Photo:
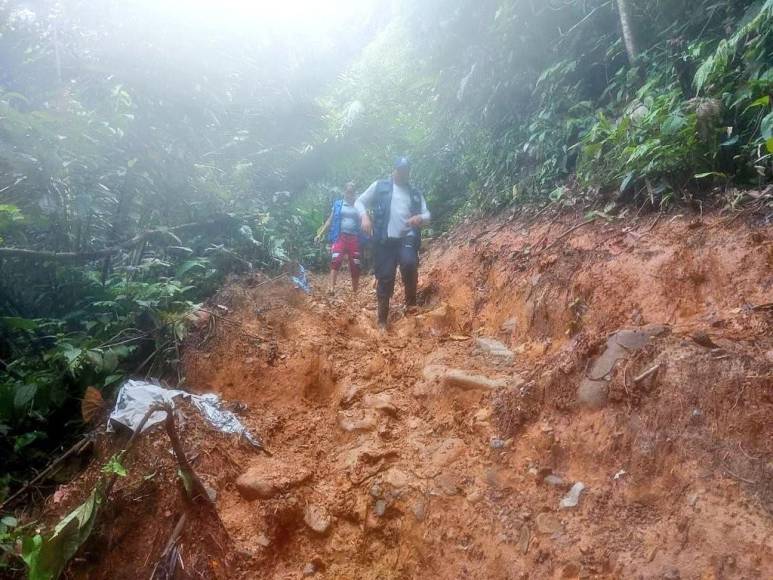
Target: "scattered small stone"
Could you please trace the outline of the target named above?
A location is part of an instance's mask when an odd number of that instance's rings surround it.
[[[383,481],[389,485],[396,489],[401,489],[407,486],[411,483],[411,477],[403,471],[396,468],[391,468],[384,474]]]
[[[316,569],[315,565],[312,563],[307,563],[303,570],[303,574],[305,577],[309,577],[315,575],[317,570]]]
[[[554,474],[550,474],[545,477],[543,481],[548,485],[556,487],[564,485],[564,481],[561,477]]]
[[[562,578],[574,578],[578,576],[580,572],[580,567],[577,563],[571,562],[563,567],[562,572]]]
[[[560,509],[567,509],[576,507],[579,503],[581,495],[586,486],[581,482],[577,481],[572,487],[567,495],[561,500],[559,505]]]
[[[511,334],[516,330],[517,322],[516,318],[511,318],[502,323],[501,328],[502,333],[509,333]]]
[[[536,516],[535,521],[536,528],[540,533],[550,535],[560,533],[563,531],[563,525],[560,520],[555,514],[548,512],[542,512]]]
[[[502,379],[493,379],[480,375],[472,374],[462,370],[444,367],[437,365],[431,365],[424,368],[423,373],[424,378],[429,381],[441,381],[445,386],[459,388],[465,390],[473,390],[477,389],[486,390],[491,390],[506,387],[508,383]]]
[[[338,424],[345,432],[364,431],[369,431],[375,429],[378,424],[377,416],[372,412],[363,413],[361,414],[340,412],[338,418]]]
[[[361,389],[358,385],[350,384],[343,389],[339,403],[341,407],[346,408],[350,406],[360,394]]]
[[[479,337],[475,339],[477,348],[487,354],[510,361],[512,360],[514,356],[511,350],[504,344],[496,339],[484,337]]]
[[[692,340],[699,345],[711,349],[715,349],[720,347],[713,342],[708,334],[704,331],[695,331],[691,336]]]
[[[474,416],[474,420],[479,423],[487,422],[491,418],[492,414],[492,409],[487,407],[481,409],[476,412]]]
[[[521,526],[519,531],[518,544],[519,549],[522,554],[527,554],[531,538],[531,533],[529,525],[525,524]]]
[[[273,497],[278,494],[280,490],[275,486],[273,482],[263,478],[263,476],[251,470],[241,475],[236,481],[236,486],[241,495],[247,500],[262,499],[267,499]]]
[[[314,505],[308,505],[304,512],[304,521],[308,527],[318,534],[324,534],[329,530],[331,523],[331,518],[325,509],[320,506]]]
[[[490,441],[490,447],[493,449],[502,449],[504,448],[506,443],[503,439],[496,437],[492,437]]]
[[[454,475],[447,473],[442,473],[435,478],[435,483],[439,491],[448,496],[453,496],[459,494],[459,484],[457,479]]]
[[[383,499],[378,499],[374,505],[374,510],[375,514],[379,517],[383,517],[386,511],[387,506],[387,502]]]
[[[215,502],[217,498],[217,491],[210,485],[206,483],[203,483],[204,488],[211,502]]]
[[[266,548],[271,545],[271,541],[265,534],[261,534],[257,537],[256,542],[257,544],[265,548]]]
[[[396,416],[398,411],[397,407],[393,404],[390,395],[383,393],[378,394],[368,394],[363,397],[362,403],[364,407],[371,409],[379,410],[391,416]]]
[[[613,477],[614,480],[618,480],[627,473],[625,470],[622,469],[618,471]]]
[[[650,325],[650,326],[634,329],[624,329],[616,332],[608,338],[605,351],[591,363],[586,377],[581,382],[577,392],[577,399],[580,404],[591,409],[599,409],[605,407],[608,401],[608,384],[616,364],[627,357],[631,352],[639,350],[647,345],[653,337],[663,335],[669,328],[663,325]]]
[[[483,495],[479,490],[475,490],[471,492],[466,496],[467,501],[473,504],[475,504],[479,502],[483,499]]]
[[[414,503],[413,508],[413,512],[415,517],[417,521],[421,522],[425,520],[426,516],[426,510],[427,508],[426,503],[423,499],[419,499]]]

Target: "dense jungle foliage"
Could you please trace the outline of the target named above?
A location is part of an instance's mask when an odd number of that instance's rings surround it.
[[[86,429],[78,408],[86,386],[94,386],[108,397],[126,375],[178,378],[175,364],[190,314],[230,273],[261,269],[274,272],[294,260],[313,267],[323,264],[324,250],[312,241],[342,183],[354,179],[361,188],[387,173],[392,155],[407,153],[414,159],[414,178],[428,196],[436,232],[469,213],[546,202],[660,209],[674,203],[732,203],[735,189],[762,187],[772,176],[773,0],[559,0],[441,0],[332,3],[324,23],[308,2],[271,3],[43,0],[39,2],[0,0],[0,466],[0,500]],[[12,518],[0,525],[0,542],[14,533]],[[0,567],[13,565],[0,555]]]

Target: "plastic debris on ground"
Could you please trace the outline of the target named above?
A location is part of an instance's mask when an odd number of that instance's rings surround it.
[[[298,264],[299,270],[298,276],[294,276],[291,278],[296,288],[302,289],[305,293],[310,294],[311,292],[311,287],[308,278],[306,270],[301,264]]]
[[[170,404],[174,409],[174,399],[178,397],[188,398],[202,416],[212,427],[221,432],[241,436],[256,449],[265,450],[262,440],[249,432],[232,412],[223,408],[223,404],[218,395],[212,393],[200,395],[195,395],[184,391],[166,388],[146,381],[127,380],[119,391],[116,404],[108,420],[107,431],[112,432],[114,424],[120,424],[134,431],[152,406],[162,404]],[[162,410],[151,414],[144,426],[143,431],[165,420],[165,414]]]

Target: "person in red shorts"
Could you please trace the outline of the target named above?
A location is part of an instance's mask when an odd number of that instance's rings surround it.
[[[343,199],[339,199],[334,202],[331,213],[324,225],[319,229],[316,240],[320,241],[325,233],[329,231],[328,238],[332,245],[331,256],[330,293],[334,293],[338,273],[345,257],[348,259],[353,291],[356,295],[358,290],[360,273],[360,231],[361,221],[358,210],[354,205],[356,196],[354,182],[348,182],[345,187]]]

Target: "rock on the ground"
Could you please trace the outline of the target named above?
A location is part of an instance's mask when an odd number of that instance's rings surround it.
[[[393,403],[391,397],[385,393],[380,393],[376,394],[367,394],[363,396],[362,404],[365,408],[378,410],[392,416],[396,416],[398,409]]]
[[[458,479],[454,474],[446,472],[440,474],[435,478],[434,482],[438,491],[448,496],[454,496],[458,494],[460,488]]]
[[[293,487],[300,485],[311,477],[311,472],[290,462],[286,464],[279,461],[275,458],[266,458],[254,464],[236,479],[236,486],[238,491],[246,500],[266,499],[273,498]]]
[[[477,349],[487,354],[507,361],[511,361],[514,355],[510,349],[503,343],[495,339],[486,337],[478,337],[475,341]]]
[[[453,387],[465,390],[489,390],[507,387],[507,382],[502,379],[493,379],[480,375],[474,374],[458,369],[450,368],[439,365],[429,365],[423,369],[423,375],[426,380],[431,381],[438,381],[447,387]]]
[[[265,534],[261,534],[257,537],[256,542],[257,544],[265,548],[266,548],[271,545],[271,541]]]
[[[280,493],[279,487],[269,478],[265,478],[262,473],[253,470],[249,470],[236,479],[236,486],[241,495],[248,500],[272,498]]]
[[[586,486],[583,483],[578,481],[572,487],[565,497],[561,500],[559,505],[560,509],[567,509],[576,507],[579,503],[581,495]]]
[[[536,516],[535,521],[536,528],[540,533],[550,535],[563,532],[563,525],[557,515],[549,512],[542,512]]]
[[[492,416],[493,412],[491,408],[486,407],[479,410],[475,413],[474,418],[475,422],[480,423],[487,423]]]
[[[373,412],[369,411],[367,412],[339,412],[338,419],[339,426],[346,432],[363,431],[367,431],[375,429],[378,423],[378,416]]]
[[[304,521],[310,529],[319,534],[325,534],[329,529],[332,521],[330,516],[324,508],[318,505],[310,504],[305,508],[304,515]]]
[[[360,395],[361,389],[360,387],[354,384],[348,384],[343,390],[339,401],[339,405],[343,408],[348,408],[358,397]]]
[[[503,322],[500,328],[502,332],[508,333],[512,334],[515,330],[517,326],[517,322],[516,318],[510,318]]]
[[[389,485],[396,489],[401,489],[410,485],[413,480],[407,473],[397,468],[393,467],[388,470],[384,473],[383,480],[384,483]]]
[[[564,486],[564,481],[561,477],[554,474],[550,474],[545,477],[543,481],[548,485],[556,487]]]
[[[577,402],[584,406],[595,410],[606,406],[608,394],[608,385],[611,378],[612,371],[619,360],[626,358],[629,353],[640,349],[649,344],[651,338],[662,334],[668,329],[664,325],[652,325],[638,329],[626,329],[617,331],[608,338],[606,349],[593,363],[579,386],[577,394]]]
[[[424,521],[426,517],[426,513],[427,509],[426,501],[422,499],[418,499],[413,505],[412,509],[414,514],[415,519],[420,522]]]

